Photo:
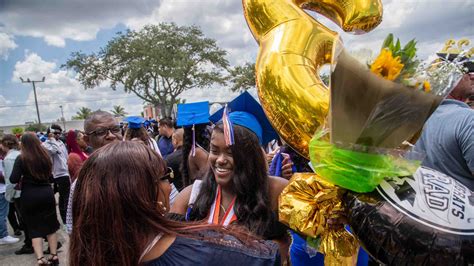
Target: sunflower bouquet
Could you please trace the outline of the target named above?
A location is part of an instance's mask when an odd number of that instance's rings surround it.
[[[440,58],[432,62],[421,63],[417,58],[416,54],[417,50],[416,46],[417,42],[414,38],[402,47],[399,38],[395,42],[393,34],[389,34],[383,42],[380,53],[372,63],[368,64],[370,71],[378,76],[416,90],[442,96],[447,95],[448,90],[452,88],[453,84],[459,78],[463,71],[463,64],[465,60],[471,56],[472,48],[467,52],[463,52],[460,48],[470,44],[469,40],[463,39],[459,41],[457,49],[450,48],[456,43],[454,40],[448,40],[444,49],[438,55]]]
[[[381,77],[388,80],[397,82],[409,87],[415,88],[427,92],[431,92],[431,85],[428,80],[416,75],[419,71],[420,62],[417,58],[416,54],[417,50],[416,45],[417,43],[415,39],[411,40],[406,44],[402,48],[400,40],[397,38],[395,43],[393,34],[389,34],[384,41],[379,56],[369,65],[371,72],[372,72]]]
[[[416,69],[419,64],[419,60],[416,59],[416,53],[417,51],[415,38],[411,40],[402,48],[399,38],[395,43],[393,34],[389,34],[384,41],[379,55],[370,66],[370,70],[377,75],[391,81],[404,81],[407,77],[411,77],[415,73]]]

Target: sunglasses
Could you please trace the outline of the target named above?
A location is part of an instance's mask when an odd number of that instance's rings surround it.
[[[161,181],[167,181],[171,183],[173,181],[174,177],[174,171],[171,169],[173,168],[167,167],[167,171],[165,175],[162,176],[158,179]]]
[[[94,136],[102,137],[108,134],[108,132],[111,132],[113,134],[118,134],[121,130],[119,125],[114,125],[116,126],[105,128],[97,128],[97,129],[86,133],[86,135],[96,135]]]

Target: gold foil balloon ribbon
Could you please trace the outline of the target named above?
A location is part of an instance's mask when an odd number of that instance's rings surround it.
[[[341,200],[344,190],[324,180],[316,174],[312,173],[297,173],[292,176],[289,184],[282,192],[279,199],[279,220],[294,230],[307,236],[322,239],[318,250],[325,255],[325,265],[352,265],[352,257],[357,253],[358,247],[358,243],[354,236],[347,232],[343,227],[337,228],[330,228],[327,222],[329,218],[337,219],[340,213],[344,212]]]
[[[253,35],[259,44],[260,48],[256,64],[256,81],[260,100],[267,116],[275,129],[285,141],[303,156],[308,157],[308,143],[317,129],[324,124],[329,111],[329,90],[320,79],[318,74],[321,67],[334,61],[334,55],[339,42],[338,34],[332,31],[304,12],[303,8],[315,11],[328,17],[346,31],[367,32],[374,28],[380,23],[382,15],[382,6],[380,0],[322,0],[318,1],[286,0],[243,0],[243,6],[246,20]]]

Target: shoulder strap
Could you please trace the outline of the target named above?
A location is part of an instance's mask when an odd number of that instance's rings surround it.
[[[164,234],[160,233],[148,244],[144,251],[141,255],[139,259],[139,263],[140,263],[145,255],[151,251],[151,250],[161,238],[163,235]]]
[[[160,156],[161,158],[162,156],[162,155],[159,148],[157,143],[153,138],[149,138],[148,140],[148,144],[151,149],[157,152]]]
[[[193,184],[191,193],[190,198],[188,204],[189,205],[193,205],[196,200],[199,193],[202,185],[202,181],[197,179],[196,179]]]
[[[196,179],[193,184],[192,189],[185,216],[185,220],[188,221],[190,221],[190,214],[192,210],[193,205],[195,202],[200,191],[201,186],[203,181]]]
[[[201,149],[208,154],[209,152],[197,143],[196,142],[196,146]]]

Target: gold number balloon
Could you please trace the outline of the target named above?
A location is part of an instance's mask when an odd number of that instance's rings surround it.
[[[304,8],[324,15],[333,21],[346,31],[352,31],[357,33],[370,31],[380,23],[382,15],[382,6],[380,0],[243,0],[244,13],[251,32],[259,44],[260,48],[256,64],[256,80],[259,97],[266,114],[274,127],[280,135],[287,143],[304,156],[308,157],[308,143],[315,132],[324,123],[329,111],[329,91],[319,77],[319,70],[324,64],[331,63],[338,44],[339,37],[337,33],[332,31],[305,13]]]

